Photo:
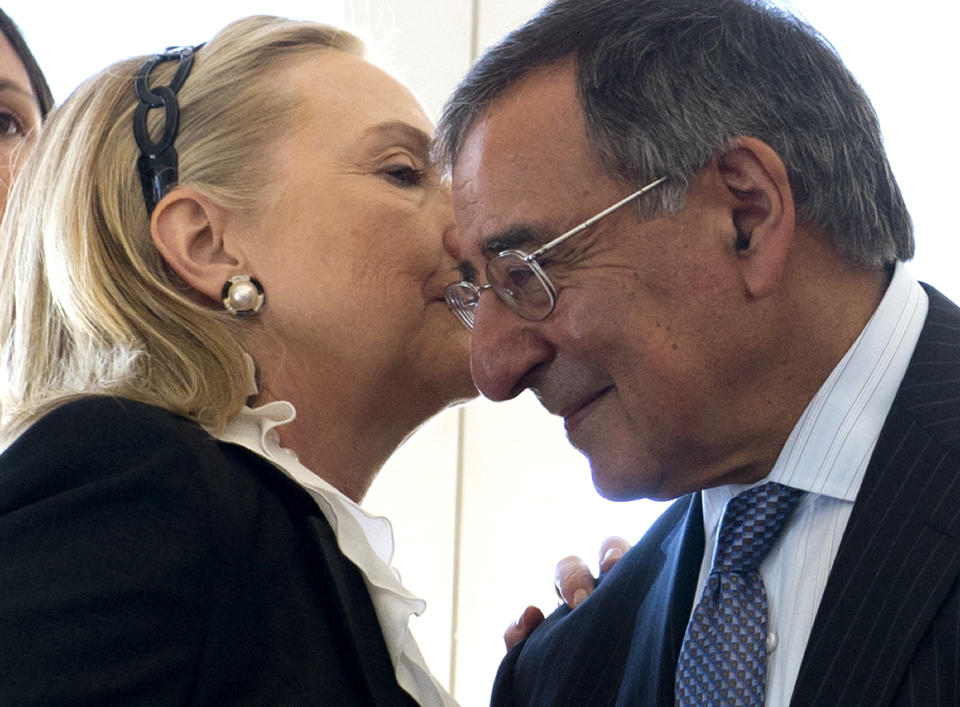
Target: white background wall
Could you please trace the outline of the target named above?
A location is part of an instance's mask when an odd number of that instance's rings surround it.
[[[464,705],[484,705],[502,649],[500,633],[529,602],[549,608],[556,602],[552,587],[553,563],[565,554],[578,553],[592,560],[601,537],[617,533],[636,540],[661,508],[648,501],[615,504],[601,500],[594,494],[586,462],[566,445],[561,423],[546,416],[526,395],[502,406],[479,401],[437,417],[410,439],[384,469],[365,505],[393,519],[398,543],[395,561],[407,584],[429,602],[429,610],[414,626],[430,664]],[[391,68],[414,88],[434,116],[451,87],[468,66],[475,48],[487,45],[535,12],[543,0],[234,0],[228,4],[188,0],[143,3],[90,0],[84,3],[18,0],[2,6],[21,26],[61,101],[81,79],[121,57],[204,40],[227,21],[252,13],[268,13],[338,23],[348,22],[366,29]],[[881,119],[893,165],[917,225],[918,252],[912,271],[959,301],[956,169],[960,162],[957,128],[955,35],[959,13],[953,0],[917,0],[908,4],[883,0],[798,0],[793,4],[833,42],[873,99]]]

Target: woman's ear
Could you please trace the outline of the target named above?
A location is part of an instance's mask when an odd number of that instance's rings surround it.
[[[219,302],[224,283],[233,275],[246,270],[244,259],[227,230],[228,217],[224,210],[194,190],[177,188],[166,195],[155,207],[150,224],[153,242],[166,262],[190,287],[215,302]]]
[[[746,137],[735,139],[717,159],[717,166],[721,182],[731,197],[733,224],[736,232],[730,246],[737,259],[737,264],[749,294],[756,298],[766,297],[776,289],[783,274],[794,233],[795,213],[793,198],[785,166],[776,152],[760,139]]]

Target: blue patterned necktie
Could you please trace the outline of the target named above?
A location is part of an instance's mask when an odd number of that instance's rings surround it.
[[[766,671],[767,598],[758,567],[803,494],[801,490],[770,482],[746,491],[729,501],[722,519],[714,559],[704,592],[689,621],[678,660],[675,689],[676,705],[686,707],[709,705],[763,705]]]

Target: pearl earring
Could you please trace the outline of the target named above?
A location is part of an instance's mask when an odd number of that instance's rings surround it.
[[[259,312],[264,303],[265,297],[261,284],[253,277],[246,275],[234,275],[224,284],[221,295],[224,308],[229,312],[237,316],[251,316]]]

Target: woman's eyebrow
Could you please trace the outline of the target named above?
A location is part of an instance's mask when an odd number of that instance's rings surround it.
[[[426,158],[429,154],[429,147],[432,139],[426,132],[403,121],[386,121],[372,126],[363,133],[363,140],[373,139],[379,142],[402,142],[408,144]]]
[[[18,93],[32,100],[35,100],[32,90],[27,89],[17,82],[10,79],[0,78],[0,91],[10,91]]]

